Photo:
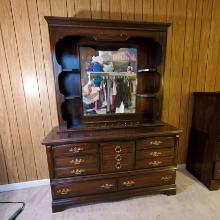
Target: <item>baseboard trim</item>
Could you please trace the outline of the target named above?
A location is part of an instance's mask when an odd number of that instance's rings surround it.
[[[182,164],[178,164],[177,166],[177,170],[182,170],[186,169],[186,164],[184,163]]]
[[[35,187],[46,185],[49,185],[50,184],[50,180],[48,179],[43,179],[41,180],[37,180],[24,182],[8,184],[0,185],[0,192],[12,191],[13,190],[23,189]]]
[[[50,180],[48,179],[44,179],[40,180],[37,180],[24,182],[16,183],[1,185],[0,186],[0,192],[12,191],[13,190],[23,189],[35,187],[39,186],[48,185],[50,184]],[[177,170],[181,170],[186,169],[186,164],[184,163],[182,164],[178,164],[177,166]]]

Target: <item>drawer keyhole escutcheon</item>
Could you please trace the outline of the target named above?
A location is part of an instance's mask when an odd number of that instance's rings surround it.
[[[77,159],[72,159],[70,162],[70,164],[78,165],[85,162],[85,160],[81,158],[80,159],[76,158]]]
[[[121,169],[122,167],[121,163],[119,162],[117,162],[115,166],[116,169]]]
[[[120,161],[122,160],[122,156],[119,154],[115,156],[115,160],[119,162]]]
[[[129,181],[124,181],[123,184],[124,185],[128,187],[132,186],[136,183],[132,180],[127,180]]]
[[[148,163],[149,165],[153,166],[157,166],[161,164],[163,162],[159,161],[152,161]]]
[[[115,148],[115,152],[118,153],[120,153],[122,151],[121,146],[117,145]]]
[[[57,189],[57,193],[62,195],[66,195],[70,192],[72,191],[68,188],[63,188],[58,190]]]
[[[83,148],[79,147],[73,147],[75,148],[71,147],[69,150],[69,152],[72,152],[73,154],[80,153],[78,152],[83,151]]]
[[[74,169],[69,172],[72,174],[74,174],[79,175],[83,173],[84,172],[86,171],[83,169],[75,169],[77,170]]]
[[[163,154],[160,152],[154,151],[156,152],[150,152],[150,156],[155,157],[157,157]]]
[[[113,186],[115,185],[111,184],[106,183],[106,184],[101,185],[101,188],[105,189],[109,189],[113,188]]]
[[[164,142],[156,140],[155,141],[151,141],[150,144],[153,145],[154,145],[158,146]]]
[[[166,182],[172,179],[172,176],[170,175],[166,176],[161,177],[161,180]]]

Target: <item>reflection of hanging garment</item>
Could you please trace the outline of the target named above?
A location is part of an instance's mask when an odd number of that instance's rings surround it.
[[[111,90],[112,84],[112,80],[108,78],[107,81],[107,112],[110,112],[110,103],[111,99],[110,101]]]
[[[89,104],[93,103],[98,100],[99,100],[99,92],[100,88],[96,87],[90,83],[86,84],[83,88],[83,101],[85,104]]]
[[[117,94],[116,97],[116,107],[120,107],[122,101],[123,102],[124,100],[124,94],[125,96],[124,91],[125,93],[124,88],[123,78],[117,78],[116,85]]]
[[[116,81],[117,80],[113,79],[112,84],[112,92],[111,96],[112,94],[111,99],[111,107],[110,105],[111,112],[115,112],[116,108],[116,102],[117,88]]]

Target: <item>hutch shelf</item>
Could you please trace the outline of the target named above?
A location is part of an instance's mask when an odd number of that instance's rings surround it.
[[[128,22],[99,20],[93,20],[52,17],[45,17],[48,23],[55,84],[59,126],[53,129],[42,142],[46,147],[52,194],[52,208],[54,212],[64,210],[66,206],[103,201],[109,201],[147,194],[162,193],[169,195],[176,193],[175,179],[176,175],[176,149],[180,130],[161,121],[161,117],[163,90],[162,84],[164,68],[168,24]]]

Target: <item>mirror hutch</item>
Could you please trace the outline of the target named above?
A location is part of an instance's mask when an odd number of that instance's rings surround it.
[[[50,178],[52,197],[52,206],[53,212],[64,210],[66,206],[103,201],[109,201],[147,194],[161,193],[169,195],[176,193],[175,179],[176,175],[176,146],[178,141],[180,130],[165,123],[161,122],[161,118],[163,91],[163,78],[168,24],[152,23],[146,23],[80,19],[51,17],[45,17],[48,23],[56,93],[57,108],[59,123],[59,127],[54,128],[43,141],[46,148]]]

